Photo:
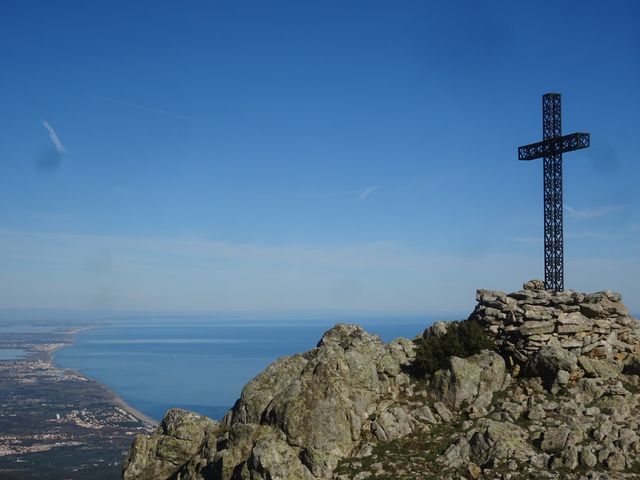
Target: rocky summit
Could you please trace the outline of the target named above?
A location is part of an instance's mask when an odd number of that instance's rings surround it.
[[[554,292],[545,290],[542,282],[536,280],[525,283],[521,291],[509,293],[479,289],[476,306],[466,322],[475,322],[492,347],[467,356],[449,356],[433,371],[420,373],[413,367],[425,339],[434,351],[445,351],[438,342],[451,345],[450,335],[456,323],[439,321],[413,340],[400,338],[386,344],[357,325],[337,325],[325,333],[314,350],[277,360],[245,386],[238,401],[220,422],[177,408],[169,411],[154,434],[136,438],[124,463],[123,480],[177,479],[245,480],[488,479],[640,479],[640,321],[630,316],[619,295],[608,291],[586,294],[572,291]]]

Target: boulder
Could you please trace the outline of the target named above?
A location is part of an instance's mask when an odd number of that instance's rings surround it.
[[[300,451],[304,467],[314,475],[323,478],[329,475],[340,458],[348,455],[362,438],[363,426],[374,413],[378,418],[373,429],[379,439],[396,438],[411,432],[414,421],[407,411],[398,407],[375,413],[382,397],[393,397],[399,395],[401,386],[409,383],[409,377],[403,371],[415,355],[413,343],[406,339],[398,339],[385,345],[378,336],[367,333],[360,326],[339,324],[325,333],[315,349],[306,354],[280,359],[246,385],[240,399],[225,420],[225,424],[231,427],[239,423],[266,425],[283,433],[282,441]],[[241,460],[250,473],[257,467],[257,457],[246,449],[246,444],[231,439],[226,449],[236,461]]]
[[[471,462],[482,467],[492,467],[497,460],[516,459],[524,461],[534,454],[532,447],[526,442],[527,434],[525,430],[509,422],[501,422],[483,418],[479,420],[475,428],[459,436],[443,453],[436,461],[450,468],[458,468]]]
[[[240,468],[239,480],[269,480],[273,479],[294,480],[314,480],[314,476],[303,464],[296,449],[292,448],[284,439],[284,435],[274,430],[271,434],[261,436],[251,450],[251,454],[246,463],[246,468]],[[331,470],[335,467],[333,463]]]
[[[220,424],[212,419],[182,409],[171,409],[166,414],[156,432],[148,437],[142,436],[136,437],[123,465],[123,480],[154,480],[160,478],[168,478],[175,474],[195,457],[201,455],[207,460],[212,458],[215,453],[216,437],[220,429]]]
[[[555,380],[559,371],[564,370],[571,373],[577,366],[577,357],[572,353],[557,345],[552,344],[542,348],[534,354],[526,366],[525,373],[529,376],[541,377],[546,386],[550,386]]]
[[[427,404],[423,406],[415,409],[411,413],[412,416],[418,420],[434,424],[438,422],[437,421],[433,413]]]
[[[599,377],[605,379],[609,379],[617,377],[622,371],[624,366],[622,363],[609,359],[596,359],[584,356],[580,356],[578,359],[579,366],[584,370],[586,376],[593,377]]]
[[[523,289],[526,290],[545,290],[545,285],[543,280],[538,279],[534,279],[529,281],[528,281],[523,284]]]
[[[388,441],[408,435],[413,430],[414,420],[404,407],[398,406],[384,410],[380,413],[372,424],[371,430],[379,441]]]
[[[433,405],[433,407],[436,412],[439,416],[444,422],[449,422],[453,419],[453,415],[444,403],[440,401],[436,401]]]
[[[448,322],[442,321],[435,321],[431,326],[424,330],[422,336],[425,338],[431,337],[433,336],[438,337],[446,334],[448,327]]]
[[[484,394],[502,390],[508,386],[510,377],[506,370],[504,359],[494,352],[484,350],[480,353],[466,358],[450,357],[448,368],[436,372],[433,377],[433,388],[435,397],[451,407],[457,408],[465,401],[471,404],[479,396]]]
[[[567,443],[571,430],[564,426],[556,428],[550,428],[544,432],[540,447],[543,452],[553,453],[560,452],[564,449]]]
[[[470,443],[470,451],[469,456],[472,461],[479,465],[493,465],[495,460],[516,459],[523,461],[531,457],[533,453],[533,449],[527,442],[528,435],[526,431],[519,427],[509,422],[501,422],[483,418],[479,420],[476,429],[471,438]]]
[[[464,435],[457,438],[454,442],[449,445],[446,449],[435,461],[447,468],[457,469],[469,462],[469,458],[470,446],[468,438]]]
[[[591,469],[597,465],[597,457],[593,452],[592,448],[587,447],[583,447],[579,455],[580,459],[579,458],[580,465],[588,469]]]
[[[595,404],[600,410],[604,414],[610,418],[613,422],[622,422],[631,415],[631,411],[637,406],[638,401],[635,396],[627,395],[605,395],[596,401]]]

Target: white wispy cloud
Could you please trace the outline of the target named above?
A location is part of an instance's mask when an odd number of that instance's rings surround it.
[[[565,210],[570,216],[575,218],[590,219],[598,218],[603,217],[622,210],[626,208],[626,205],[611,205],[595,207],[581,210],[572,208],[570,205],[565,204],[564,206]]]
[[[178,119],[185,120],[189,120],[192,118],[186,115],[144,105],[135,103],[128,102],[113,98],[102,97],[109,102],[128,107],[148,112]]]
[[[475,258],[450,252],[431,253],[388,242],[377,242],[337,245],[235,243],[194,239],[150,238],[10,231],[0,229],[0,262],[10,267],[0,270],[0,308],[27,306],[89,308],[179,309],[248,310],[311,308],[356,308],[383,311],[465,311],[472,308],[472,297],[461,297],[459,291],[471,292],[487,279],[480,278],[495,265],[513,264],[513,268],[496,271],[494,279],[498,286],[518,285],[537,264],[537,259],[530,260],[508,255],[486,255]],[[461,308],[461,298],[468,303]],[[111,299],[105,304],[107,293]]]
[[[354,198],[358,200],[363,200],[370,196],[374,192],[380,188],[377,186],[369,186],[364,189],[358,189],[338,191],[332,191],[313,195],[315,196],[324,197],[350,197]]]
[[[370,186],[365,189],[359,194],[359,200],[363,200],[367,198],[368,197],[380,187],[377,186]]]
[[[571,232],[564,235],[565,238],[574,239],[584,239],[584,238],[600,240],[610,240],[619,239],[623,237],[623,235],[616,233],[594,232],[577,232],[573,233]]]
[[[54,147],[59,154],[64,154],[66,151],[66,149],[55,130],[46,120],[41,120],[44,127],[48,132],[49,137],[54,146]]]
[[[543,240],[542,236],[538,237],[513,237],[512,240],[516,242],[522,243],[535,244],[542,244]]]
[[[473,308],[473,293],[478,286],[510,291],[518,289],[523,280],[541,275],[541,257],[518,254],[459,255],[454,252],[418,250],[392,242],[374,242],[338,245],[235,243],[209,240],[14,231],[0,229],[0,261],[6,268],[0,269],[0,308],[41,307],[68,308],[102,308],[155,310],[268,311],[300,309],[350,308],[381,312],[470,312]],[[570,287],[584,291],[611,289],[624,291],[630,307],[637,309],[640,301],[637,273],[640,266],[639,258],[589,258],[567,260],[567,277]]]

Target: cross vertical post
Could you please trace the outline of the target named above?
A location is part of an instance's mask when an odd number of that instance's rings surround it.
[[[589,147],[590,143],[590,137],[588,133],[578,133],[562,136],[561,113],[561,96],[557,93],[548,93],[543,96],[543,141],[537,143],[519,147],[518,152],[519,160],[531,160],[543,157],[544,232],[544,256],[545,288],[556,291],[564,290],[563,214],[562,169],[562,153]]]
[[[564,289],[563,227],[562,216],[562,152],[554,147],[543,159],[543,172],[544,180],[543,184],[544,206],[544,250],[545,288],[560,291]],[[549,142],[561,137],[561,98],[559,94],[550,93],[543,95],[543,140]]]

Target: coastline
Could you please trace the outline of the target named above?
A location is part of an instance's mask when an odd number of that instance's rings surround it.
[[[143,422],[157,427],[160,425],[160,422],[148,416],[129,404],[125,401],[115,392],[96,380],[92,379],[104,387],[111,394],[111,398],[114,403],[131,415]],[[88,377],[82,375],[86,378]]]
[[[115,395],[104,383],[80,373],[74,368],[59,366],[57,352],[64,346],[82,344],[82,337],[73,339],[71,326],[58,323],[54,327],[41,331],[23,330],[0,336],[0,344],[4,347],[21,348],[26,353],[24,357],[0,362],[0,404],[4,405],[0,419],[0,477],[15,480],[35,478],[112,479],[120,478],[126,452],[137,435],[147,435],[157,430],[153,421]],[[83,368],[86,363],[80,362],[69,366]]]
[[[94,378],[80,372],[78,370],[55,365],[54,354],[56,351],[74,343],[76,338],[76,334],[80,331],[87,330],[98,327],[96,326],[76,327],[68,329],[67,332],[70,336],[71,340],[69,343],[59,344],[55,346],[46,352],[46,361],[56,368],[72,372],[76,375],[99,385],[108,395],[112,403],[140,421],[158,428],[160,422],[148,416],[128,403],[114,391],[105,384]]]

